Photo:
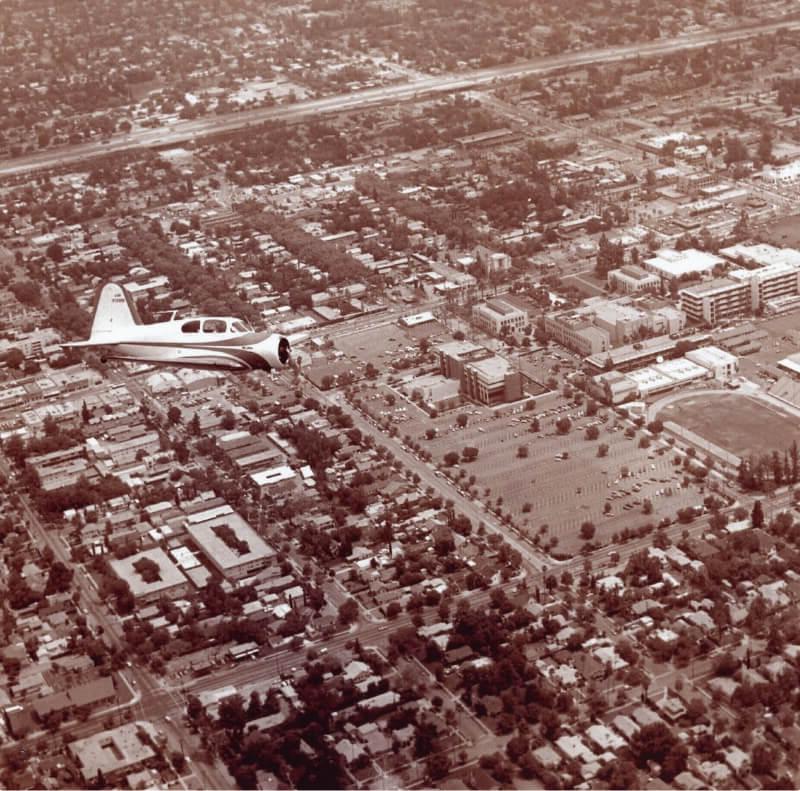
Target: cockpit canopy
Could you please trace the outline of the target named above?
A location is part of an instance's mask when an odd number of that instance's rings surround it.
[[[240,333],[253,332],[253,329],[244,321],[239,319],[221,318],[196,318],[184,321],[181,326],[181,332],[185,334],[206,333]]]

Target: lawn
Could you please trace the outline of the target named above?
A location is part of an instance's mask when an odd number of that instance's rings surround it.
[[[769,242],[778,247],[796,247],[800,242],[800,224],[798,224],[799,217],[795,215],[789,217],[785,217],[765,229],[765,234]]]
[[[777,450],[782,451],[789,447],[794,439],[800,438],[800,423],[797,419],[753,398],[737,394],[727,394],[721,396],[689,398],[670,405],[658,414],[661,420],[672,420],[736,455],[747,458],[751,453],[762,454]]]

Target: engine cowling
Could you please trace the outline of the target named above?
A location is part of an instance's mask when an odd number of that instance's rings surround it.
[[[289,341],[286,337],[276,334],[271,335],[259,345],[258,351],[264,360],[271,369],[281,369],[287,367],[291,362],[291,346]]]

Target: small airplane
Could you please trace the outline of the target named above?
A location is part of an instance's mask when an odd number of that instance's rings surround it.
[[[289,339],[278,334],[256,331],[244,320],[228,317],[189,317],[178,319],[174,314],[170,320],[151,324],[143,324],[129,292],[120,284],[109,282],[99,287],[95,301],[89,340],[62,344],[69,348],[97,348],[103,361],[113,359],[156,365],[213,370],[245,371],[283,369],[291,364],[291,345]]]

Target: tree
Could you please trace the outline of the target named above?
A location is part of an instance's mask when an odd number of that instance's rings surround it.
[[[643,727],[631,738],[631,751],[636,758],[639,766],[643,767],[650,761],[662,762],[670,751],[677,743],[677,739],[667,725],[662,722],[657,722]]]
[[[517,450],[517,456],[520,458],[527,458],[529,454],[529,450],[527,445],[520,445]]]
[[[64,251],[62,245],[57,242],[53,242],[47,247],[46,252],[47,256],[55,263],[61,263],[64,259]]]
[[[450,451],[444,455],[443,460],[445,465],[451,467],[458,463],[459,459],[458,453],[454,451]]]
[[[557,430],[559,434],[564,435],[568,433],[570,429],[572,424],[570,418],[566,416],[561,416],[555,423]]]
[[[463,429],[467,426],[468,422],[468,415],[464,413],[459,413],[456,420],[458,427]]]
[[[176,405],[171,405],[167,412],[167,416],[168,420],[172,425],[176,425],[180,423],[182,418],[182,413],[180,408]]]
[[[763,527],[765,519],[761,500],[756,500],[754,503],[751,514],[751,523],[754,528],[759,528]]]
[[[585,435],[586,439],[590,441],[598,439],[599,435],[599,428],[596,426],[588,426],[585,431]]]
[[[439,752],[429,757],[426,763],[427,776],[434,781],[440,780],[446,776],[450,770],[451,762],[449,756],[444,752]]]
[[[338,619],[341,624],[345,626],[348,626],[356,620],[358,616],[358,604],[353,598],[349,597],[340,605],[338,612]]]
[[[25,360],[25,356],[19,348],[13,347],[6,352],[4,357],[6,365],[10,368],[19,369],[23,364]]]
[[[778,757],[775,750],[771,746],[764,742],[760,742],[753,747],[752,756],[752,770],[755,775],[764,775],[771,774],[776,767]]]
[[[462,457],[465,462],[473,462],[478,457],[479,453],[479,449],[475,447],[471,446],[465,446],[462,451]]]
[[[602,458],[607,456],[609,448],[608,444],[602,443],[598,446],[597,455],[598,457]]]
[[[725,143],[725,149],[724,160],[726,165],[730,165],[747,160],[749,156],[746,146],[739,136],[727,136]]]
[[[237,693],[226,698],[221,701],[218,710],[218,720],[221,726],[226,730],[240,736],[247,721],[247,716],[243,697]]]
[[[645,498],[643,502],[642,508],[644,515],[648,515],[652,514],[653,510],[653,503],[649,498]]]
[[[609,772],[608,777],[603,776],[609,788],[616,789],[635,789],[641,787],[638,772],[635,765],[629,760],[623,759],[613,761],[606,765],[606,770]]]
[[[596,530],[595,526],[591,521],[586,521],[581,524],[580,531],[581,536],[584,541],[590,541],[594,537]]]
[[[45,594],[60,593],[68,591],[71,585],[73,574],[73,570],[64,565],[61,561],[57,560],[53,562],[50,568],[45,589]]]

